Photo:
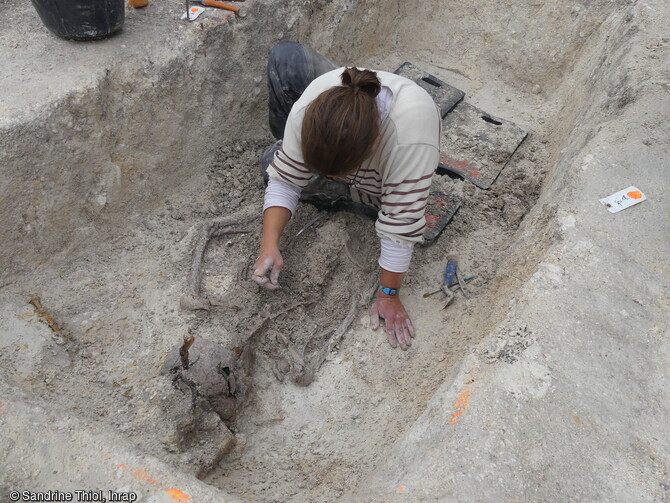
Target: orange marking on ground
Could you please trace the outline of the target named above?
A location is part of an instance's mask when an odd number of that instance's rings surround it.
[[[626,194],[633,199],[640,199],[644,196],[643,195],[640,191],[631,191]]]
[[[191,500],[191,497],[187,494],[178,489],[174,488],[170,488],[163,491],[167,494],[175,501],[182,503],[185,503]]]
[[[139,480],[150,483],[156,485],[157,481],[149,476],[147,472],[138,469],[130,474]]]
[[[173,499],[171,500],[181,503],[186,503],[192,500],[191,496],[176,488],[172,487],[162,490]],[[161,486],[165,487],[165,485],[152,478],[147,472],[139,469],[137,469],[131,472],[131,476],[132,476],[141,481],[157,486]],[[128,468],[128,466],[124,464],[116,464],[117,468],[124,470]]]
[[[466,388],[461,393],[458,398],[458,400],[462,401],[465,400],[470,393],[470,389]],[[466,384],[466,386],[469,386],[469,384]]]
[[[466,384],[464,389],[459,395],[454,405],[454,411],[451,416],[451,423],[455,425],[458,421],[458,417],[462,416],[468,404],[470,397],[471,390],[469,388],[474,380],[472,377],[472,380]]]

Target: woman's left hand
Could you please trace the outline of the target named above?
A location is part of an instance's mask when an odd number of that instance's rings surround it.
[[[386,332],[388,341],[394,349],[399,345],[402,350],[406,350],[411,346],[415,331],[411,320],[398,296],[390,296],[379,291],[376,299],[370,310],[370,318],[372,329],[375,330],[381,325],[379,321],[380,317],[384,319]]]

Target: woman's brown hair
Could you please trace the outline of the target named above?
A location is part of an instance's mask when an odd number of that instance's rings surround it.
[[[302,125],[301,142],[305,166],[311,171],[330,176],[340,176],[349,174],[359,168],[362,162],[371,155],[379,133],[379,116],[375,98],[381,90],[381,84],[375,72],[368,70],[360,70],[356,68],[346,68],[341,76],[342,86],[337,86],[323,92],[307,107]]]

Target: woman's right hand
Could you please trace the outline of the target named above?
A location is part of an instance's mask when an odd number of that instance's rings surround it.
[[[285,227],[291,216],[291,211],[287,208],[279,206],[273,206],[266,209],[264,213],[263,229],[261,239],[260,253],[254,264],[252,276],[252,280],[265,288],[273,290],[279,288],[278,278],[283,266],[283,259],[279,249],[279,241]]]
[[[283,265],[283,258],[278,248],[274,247],[266,251],[262,246],[258,259],[256,259],[252,276],[252,280],[265,288],[273,290],[279,288],[278,278]]]

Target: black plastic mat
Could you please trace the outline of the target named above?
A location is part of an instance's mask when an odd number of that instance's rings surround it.
[[[488,189],[495,181],[518,147],[527,136],[527,132],[512,122],[491,115],[465,102],[461,102],[451,111],[443,121],[443,131],[440,148],[440,159],[437,174],[452,173],[467,179],[482,189]]]
[[[456,175],[466,179],[482,189],[489,189],[528,133],[512,122],[492,115],[463,101],[464,92],[446,83],[411,63],[405,61],[394,73],[413,80],[429,93],[441,111],[443,119],[442,136],[440,146],[440,157],[437,173]]]
[[[424,231],[422,245],[427,246],[433,243],[455,215],[460,206],[460,201],[455,197],[436,191],[430,191],[425,214],[426,223],[426,227]]]
[[[464,98],[464,92],[442,81],[436,77],[420,69],[411,63],[405,61],[394,73],[414,81],[421,87],[429,93],[441,111],[441,115],[443,118]]]

